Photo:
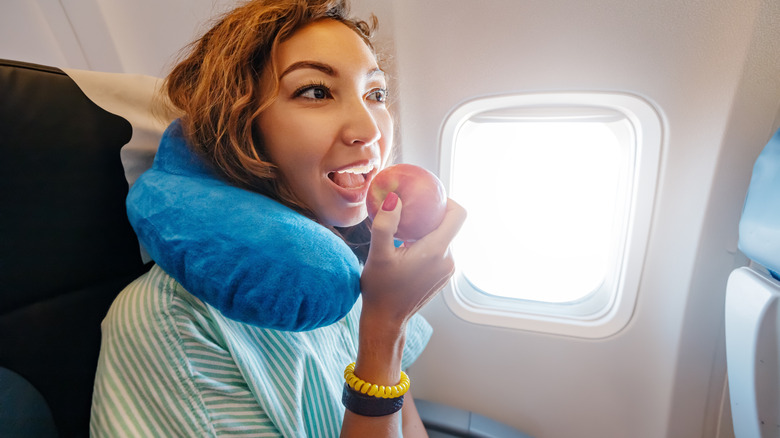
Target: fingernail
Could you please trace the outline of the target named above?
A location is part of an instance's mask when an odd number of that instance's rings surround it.
[[[383,202],[382,207],[383,211],[390,211],[394,210],[397,204],[398,199],[398,195],[394,192],[390,192],[387,196]]]

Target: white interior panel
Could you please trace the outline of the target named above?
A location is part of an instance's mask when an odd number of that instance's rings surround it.
[[[53,65],[61,65],[66,64],[75,68],[86,68],[87,66],[74,34],[65,15],[57,0],[48,1],[42,0],[42,5],[47,7],[40,7],[38,2],[26,0],[7,0],[0,5],[0,58]],[[69,62],[68,55],[72,57]]]
[[[626,329],[611,338],[593,341],[478,326],[459,319],[438,299],[424,311],[437,330],[429,348],[414,369],[416,395],[450,403],[500,419],[539,437],[716,437],[725,379],[722,315],[726,278],[732,267],[744,262],[735,250],[737,224],[753,161],[774,130],[780,95],[777,3],[772,1],[725,2],[525,1],[483,2],[476,8],[469,2],[437,1],[396,1],[395,17],[398,67],[401,80],[401,141],[404,159],[436,170],[439,129],[451,110],[473,97],[539,91],[624,91],[643,97],[661,112],[665,120],[664,144],[649,242],[634,314]]]

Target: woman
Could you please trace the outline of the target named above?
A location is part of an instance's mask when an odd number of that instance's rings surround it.
[[[409,247],[396,247],[393,239],[403,205],[391,192],[371,225],[370,249],[356,244],[355,251],[365,264],[359,278],[362,297],[348,315],[336,323],[302,333],[256,327],[226,318],[216,309],[198,300],[160,269],[154,269],[120,294],[103,324],[104,340],[95,388],[91,431],[93,435],[156,435],[207,436],[238,434],[246,436],[426,436],[409,391],[404,369],[421,351],[430,334],[430,328],[416,313],[445,285],[455,266],[447,247],[466,217],[463,209],[450,200],[443,225]],[[230,184],[268,196],[352,241],[366,228],[365,196],[370,179],[387,164],[392,148],[393,121],[386,105],[387,83],[369,41],[370,25],[348,19],[345,1],[251,1],[226,15],[193,46],[189,56],[176,66],[167,80],[167,90],[173,104],[183,111],[180,130],[193,155],[211,164]],[[386,393],[367,390],[371,384],[389,387]],[[350,359],[356,365],[343,371]]]

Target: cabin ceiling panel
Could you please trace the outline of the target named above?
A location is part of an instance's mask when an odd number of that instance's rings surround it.
[[[87,65],[71,27],[64,13],[57,0],[41,0],[37,1],[9,0],[0,4],[0,57],[7,59],[60,66],[68,66],[76,68],[83,68]]]

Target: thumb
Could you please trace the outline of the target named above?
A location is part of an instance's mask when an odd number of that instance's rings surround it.
[[[397,230],[401,215],[402,203],[400,199],[396,193],[390,192],[385,199],[381,207],[377,212],[372,224],[371,239],[371,248],[375,250],[383,251],[395,249],[393,237]]]

